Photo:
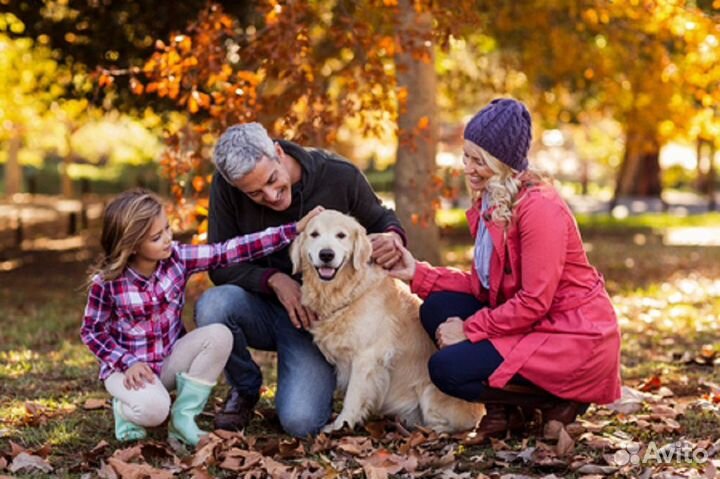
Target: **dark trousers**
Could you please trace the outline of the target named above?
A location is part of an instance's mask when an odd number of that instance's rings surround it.
[[[487,380],[503,362],[503,358],[488,339],[476,343],[466,341],[444,348],[436,352],[430,359],[428,368],[431,380],[443,393],[469,401],[482,401],[484,392],[488,389]],[[420,307],[420,318],[425,329],[434,342],[436,329],[448,318],[455,316],[465,319],[487,305],[480,302],[473,296],[469,294],[450,292],[437,292],[431,294]],[[514,384],[531,385],[529,381],[516,374],[510,382]]]

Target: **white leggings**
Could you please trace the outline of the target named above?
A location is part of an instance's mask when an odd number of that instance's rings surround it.
[[[171,354],[164,361],[160,376],[152,383],[146,383],[142,389],[136,390],[126,388],[123,383],[125,374],[121,372],[114,372],[104,382],[105,388],[112,396],[120,401],[120,408],[123,418],[139,426],[152,427],[161,424],[168,416],[171,404],[169,391],[175,389],[176,373],[183,372],[193,379],[213,385],[223,370],[231,352],[233,344],[233,335],[227,327],[221,324],[212,324],[192,330],[177,341]]]

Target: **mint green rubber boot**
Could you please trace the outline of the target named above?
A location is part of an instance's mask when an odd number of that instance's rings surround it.
[[[171,409],[171,419],[169,429],[169,437],[193,446],[197,445],[201,437],[208,433],[200,429],[195,422],[195,417],[202,412],[206,404],[214,384],[199,380],[188,376],[184,373],[178,373],[176,377],[177,391],[177,397]]]
[[[143,439],[148,435],[144,427],[137,425],[124,418],[121,412],[121,403],[117,398],[113,398],[113,410],[115,425],[115,436],[118,441],[130,441]]]

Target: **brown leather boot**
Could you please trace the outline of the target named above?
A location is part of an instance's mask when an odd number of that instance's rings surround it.
[[[543,423],[546,423],[552,420],[558,421],[565,425],[569,424],[575,421],[578,415],[582,413],[586,408],[584,404],[568,400],[559,399],[555,404],[540,409]]]
[[[534,410],[539,411],[540,415],[540,426],[552,420],[558,421],[565,425],[569,424],[575,421],[578,415],[584,413],[587,408],[587,404],[580,403],[575,401],[563,399],[551,394],[544,390],[532,385],[506,385],[501,391],[507,395],[507,399],[509,403],[516,404],[521,407],[528,418],[538,415],[530,412]]]
[[[222,411],[216,415],[214,423],[215,428],[231,431],[239,431],[245,428],[249,423],[253,416],[255,406],[259,399],[258,395],[250,396],[245,396],[233,388],[227,397]]]
[[[521,411],[515,406],[499,403],[494,403],[490,402],[485,404],[486,412],[476,430],[477,436],[474,442],[481,443],[488,441],[490,437],[497,438],[504,438],[510,432],[519,432],[525,430],[525,422]]]

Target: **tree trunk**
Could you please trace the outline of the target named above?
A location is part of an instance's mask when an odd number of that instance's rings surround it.
[[[716,171],[714,161],[716,152],[716,148],[713,140],[705,138],[698,137],[696,144],[696,156],[697,166],[696,171],[697,175],[696,182],[696,187],[699,193],[707,195],[708,199],[708,210],[713,212],[716,208],[715,190],[716,184]],[[706,150],[707,155],[703,154]]]
[[[708,170],[706,180],[706,185],[708,197],[708,211],[715,211],[717,207],[715,193],[716,195],[716,179],[717,175],[714,162],[716,151],[716,147],[714,142],[711,142],[710,145]]]
[[[72,135],[75,129],[69,121],[66,133],[67,151],[63,159],[60,170],[61,178],[61,190],[63,198],[72,198],[74,194],[72,179],[69,174],[69,167],[72,162],[73,155],[72,140]]]
[[[613,202],[615,204],[620,197],[631,196],[636,196],[660,198],[662,190],[659,159],[660,143],[654,135],[641,133],[629,130],[626,135],[626,142],[624,158],[617,177]]]
[[[398,88],[406,88],[408,103],[399,105],[398,126],[398,144],[394,188],[397,214],[408,235],[409,247],[416,257],[436,264],[440,262],[439,234],[435,219],[435,211],[438,195],[436,176],[437,108],[436,104],[437,80],[434,65],[433,45],[422,40],[429,37],[432,26],[432,16],[428,13],[417,13],[410,0],[400,0],[399,5],[400,35],[408,35],[407,39],[401,39],[402,51],[395,56]]]
[[[9,197],[22,191],[22,168],[19,162],[19,153],[22,143],[22,135],[19,128],[13,127],[12,134],[9,143],[7,160],[5,166],[5,194]]]

